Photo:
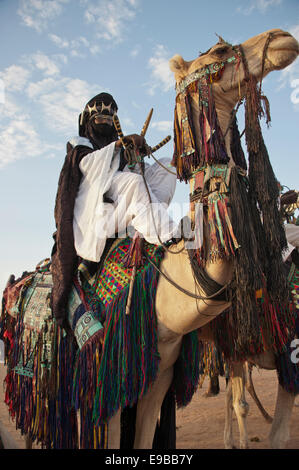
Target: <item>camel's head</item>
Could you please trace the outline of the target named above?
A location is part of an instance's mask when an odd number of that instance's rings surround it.
[[[274,70],[279,70],[285,68],[295,60],[299,53],[299,43],[292,35],[279,29],[272,29],[251,38],[241,44],[245,57],[247,61],[250,74],[255,75],[257,79],[261,79],[263,69],[263,76]],[[238,46],[232,46],[221,38],[219,42],[197,58],[191,61],[186,61],[179,55],[175,55],[170,61],[170,67],[174,74],[176,83],[178,84],[189,75],[209,64],[222,62],[226,64],[224,72],[220,81],[215,83],[215,89],[219,88],[226,92],[238,89],[238,82],[241,80],[240,86],[244,77],[243,67],[238,65],[239,73],[234,73],[237,69],[237,60],[226,62],[232,57],[236,56],[238,50]]]

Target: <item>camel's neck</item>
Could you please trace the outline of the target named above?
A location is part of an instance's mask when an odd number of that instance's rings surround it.
[[[170,330],[180,334],[185,334],[199,328],[207,323],[229,306],[229,303],[217,302],[210,300],[205,300],[195,299],[182,292],[162,276],[160,276],[156,300],[156,304],[158,319]],[[167,253],[161,265],[161,270],[166,273],[173,281],[186,290],[194,294],[206,296],[203,290],[199,287],[195,281],[188,256],[187,250],[179,254],[173,254]],[[218,284],[223,285],[230,281],[232,274],[232,265],[227,261],[221,259],[216,262],[206,264],[206,271],[212,279],[216,281]],[[176,246],[171,247],[172,251],[181,251],[183,241]]]

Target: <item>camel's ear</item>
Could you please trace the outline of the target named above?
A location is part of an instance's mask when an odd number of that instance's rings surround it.
[[[225,45],[226,42],[221,36],[216,33],[215,33],[218,38],[218,43],[222,43],[220,44],[224,43]]]
[[[181,55],[176,54],[169,60],[169,64],[171,71],[173,71],[175,73],[182,72],[187,70],[187,64],[184,60]]]

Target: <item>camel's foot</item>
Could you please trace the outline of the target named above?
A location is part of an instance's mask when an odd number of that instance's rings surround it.
[[[213,393],[215,392],[209,390],[202,395],[204,398],[214,397],[218,395],[218,393]]]

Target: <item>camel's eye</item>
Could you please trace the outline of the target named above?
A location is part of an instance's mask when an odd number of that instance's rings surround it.
[[[217,47],[213,52],[218,55],[221,56],[228,52],[229,48],[228,46],[224,45],[223,46]]]

